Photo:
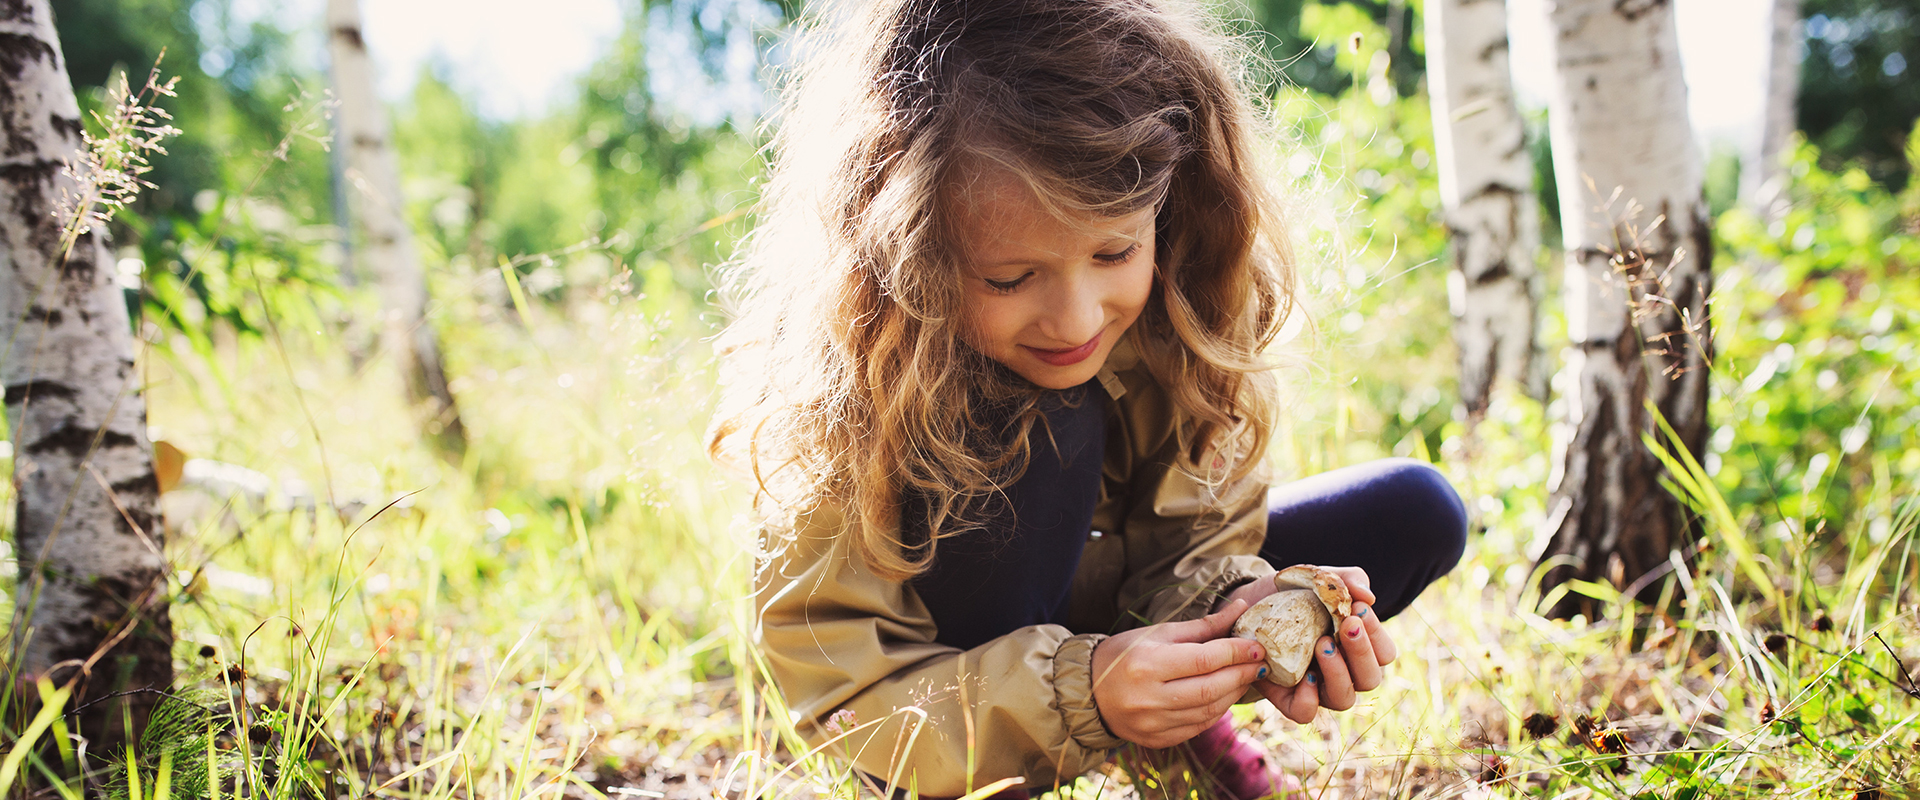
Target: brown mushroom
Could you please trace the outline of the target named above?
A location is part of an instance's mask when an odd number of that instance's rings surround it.
[[[1279,590],[1253,605],[1236,622],[1232,631],[1235,636],[1252,639],[1262,644],[1270,671],[1267,679],[1281,686],[1291,687],[1298,684],[1312,662],[1314,647],[1320,636],[1332,633],[1336,625],[1350,613],[1352,600],[1343,580],[1333,570],[1309,565],[1298,565],[1282,571],[1273,578]]]

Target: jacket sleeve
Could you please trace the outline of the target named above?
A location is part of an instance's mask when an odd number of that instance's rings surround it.
[[[1107,732],[1093,703],[1090,680],[1092,650],[1105,636],[1093,634],[1074,635],[1060,625],[1024,627],[966,652],[936,643],[933,619],[910,587],[877,578],[848,554],[841,515],[829,510],[803,515],[757,576],[758,627],[756,634],[797,729],[812,745],[822,744],[882,781],[897,773],[900,786],[916,786],[922,796],[957,796],[1001,778],[1023,776],[1027,787],[1042,788],[1091,770],[1124,742]]]
[[[1210,612],[1216,600],[1237,586],[1276,572],[1258,553],[1266,534],[1266,473],[1262,468],[1235,482],[1212,485],[1179,466],[1180,446],[1174,430],[1175,411],[1166,393],[1136,370],[1123,393],[1122,428],[1108,446],[1124,447],[1123,471],[1128,500],[1122,510],[1129,571],[1119,590],[1119,607],[1133,625],[1195,619]]]

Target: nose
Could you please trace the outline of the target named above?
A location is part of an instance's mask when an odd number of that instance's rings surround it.
[[[1105,302],[1097,284],[1079,275],[1063,283],[1053,302],[1053,307],[1040,321],[1040,330],[1060,347],[1074,347],[1085,343],[1099,333],[1105,325]]]

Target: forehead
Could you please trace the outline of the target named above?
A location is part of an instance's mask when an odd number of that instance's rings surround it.
[[[961,232],[970,247],[999,249],[1027,245],[1059,245],[1080,241],[1103,242],[1122,237],[1138,237],[1143,226],[1151,223],[1156,211],[1152,206],[1118,216],[1103,216],[1085,213],[1043,199],[1033,182],[998,164],[975,162],[979,167],[968,170],[955,188],[955,209]]]

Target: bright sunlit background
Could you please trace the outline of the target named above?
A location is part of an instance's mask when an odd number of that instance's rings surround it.
[[[487,0],[381,0],[364,5],[370,49],[384,66],[382,89],[391,99],[405,95],[426,64],[442,64],[450,82],[473,93],[485,113],[504,118],[539,113],[556,98],[569,97],[567,85],[586,70],[620,32],[622,20],[615,0],[543,0],[534,14],[526,4]],[[1758,119],[1763,105],[1768,3],[1757,0],[1679,0],[1678,13],[1694,125],[1704,140],[1735,146],[1745,153],[1758,147]],[[696,68],[683,35],[650,36],[648,65],[662,95],[678,98],[683,110],[703,117],[757,111],[761,102],[752,80],[752,41],[731,42],[728,81],[717,88]],[[1516,84],[1524,103],[1543,107],[1551,87],[1544,0],[1509,0]],[[710,12],[777,20],[777,14],[760,0],[728,0],[710,4]],[[300,19],[319,19],[319,0],[275,4],[272,16],[290,28]],[[667,27],[677,18],[656,15]]]

